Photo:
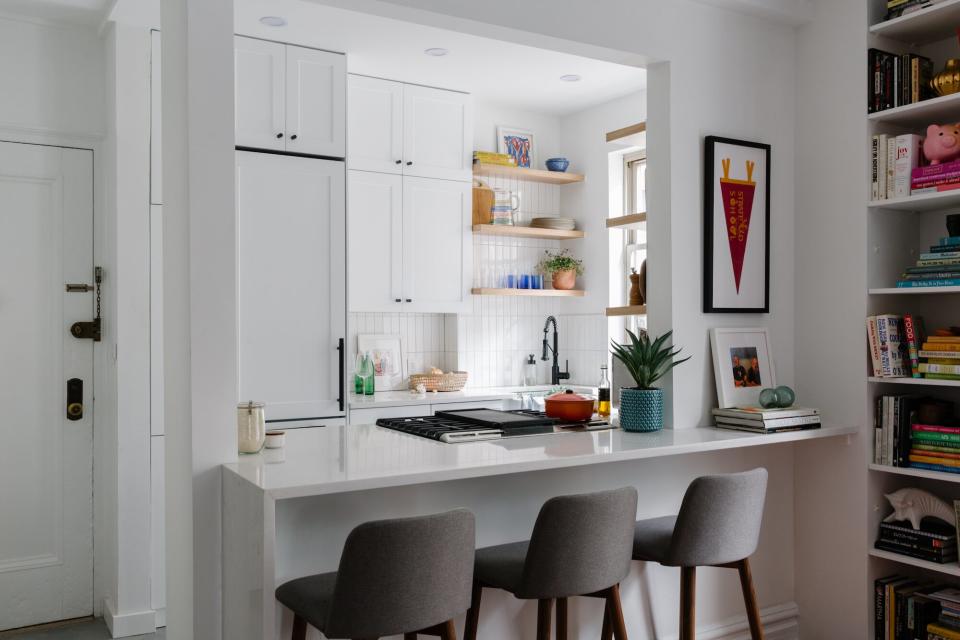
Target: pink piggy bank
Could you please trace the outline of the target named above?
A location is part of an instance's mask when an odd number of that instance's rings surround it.
[[[960,157],[960,124],[938,125],[929,125],[923,146],[923,153],[932,166],[953,160]]]

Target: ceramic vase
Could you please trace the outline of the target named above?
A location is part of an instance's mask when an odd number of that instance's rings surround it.
[[[661,430],[663,426],[663,391],[659,389],[643,389],[621,388],[620,394],[619,419],[621,428],[625,431],[640,432],[649,432]]]
[[[552,285],[554,289],[561,290],[570,290],[574,289],[576,282],[576,271],[571,269],[572,270],[555,271],[552,275]]]

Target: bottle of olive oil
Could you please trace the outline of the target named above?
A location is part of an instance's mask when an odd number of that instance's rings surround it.
[[[607,365],[601,366],[601,378],[598,384],[598,413],[601,417],[606,418],[610,416],[611,412],[611,386],[607,374]]]

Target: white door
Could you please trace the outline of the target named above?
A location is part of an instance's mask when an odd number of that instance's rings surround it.
[[[0,590],[0,630],[92,614],[92,506],[93,340],[73,338],[69,332],[72,322],[93,320],[94,293],[66,293],[65,283],[93,284],[93,184],[92,151],[0,142],[0,274],[0,327],[0,403],[4,416],[0,423]],[[82,418],[67,420],[67,380],[82,380]]]
[[[285,151],[286,146],[285,133],[285,77],[286,73],[285,56],[286,45],[251,38],[235,36],[235,129],[237,146]]]
[[[471,184],[452,181],[403,177],[403,227],[404,245],[403,292],[405,310],[438,313],[453,313],[466,310],[469,293],[469,270],[472,266],[472,240],[470,232],[471,200]]]
[[[348,174],[348,245],[350,308],[352,312],[369,312],[402,311],[403,238],[402,233],[403,217],[402,176],[351,170]]]
[[[350,75],[348,79],[348,164],[351,169],[401,174],[403,170],[403,83],[362,76]]]
[[[404,161],[403,170],[406,175],[464,181],[472,181],[473,106],[472,97],[466,94],[412,85],[404,85]]]
[[[342,406],[343,373],[337,348],[345,333],[345,179],[343,162],[237,151],[237,174],[239,314],[239,400],[265,401],[268,419],[301,419],[345,415]]]
[[[286,46],[286,150],[292,152],[340,158],[345,157],[346,68],[345,55],[294,46]]]

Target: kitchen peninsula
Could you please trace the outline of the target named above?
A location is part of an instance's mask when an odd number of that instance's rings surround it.
[[[637,483],[640,470],[665,457],[705,453],[852,435],[856,429],[841,427],[763,435],[706,428],[673,429],[647,434],[626,433],[616,429],[593,432],[567,433],[448,445],[367,424],[291,430],[284,449],[271,449],[223,466],[224,604],[224,634],[233,639],[280,639],[282,625],[289,626],[273,596],[275,587],[289,578],[336,569],[343,541],[352,527],[365,520],[422,514],[460,505],[477,513],[479,546],[520,539],[531,525],[543,496]],[[667,491],[668,486],[640,486],[641,504]],[[514,627],[504,626],[501,637],[510,638]],[[490,598],[491,609],[500,601]]]

